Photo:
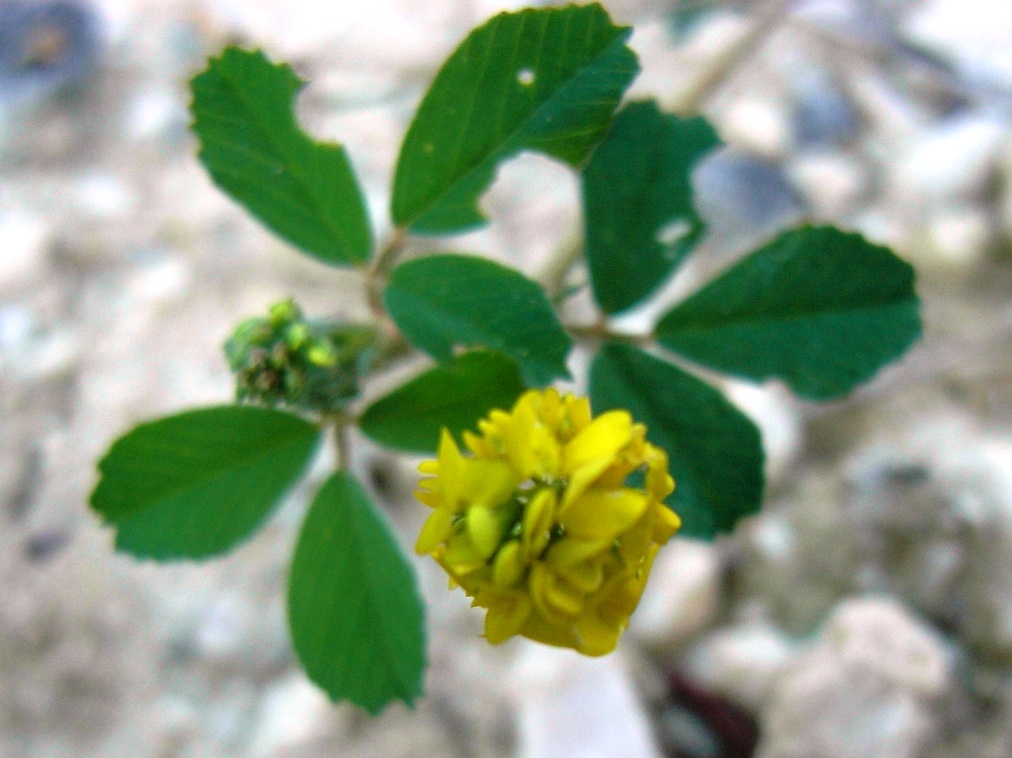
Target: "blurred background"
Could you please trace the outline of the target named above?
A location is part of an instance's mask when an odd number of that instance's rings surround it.
[[[394,161],[413,109],[442,61],[470,29],[500,9],[543,4],[481,0],[92,0],[0,0],[0,756],[7,758],[226,756],[446,756],[766,758],[1008,758],[1012,751],[1012,5],[1001,0],[604,1],[615,20],[637,27],[631,43],[644,67],[630,94],[711,117],[727,146],[700,165],[694,180],[709,236],[664,294],[668,303],[783,226],[806,217],[856,229],[912,262],[918,273],[926,335],[904,359],[844,400],[818,405],[799,401],[780,385],[727,384],[731,397],[761,425],[768,458],[768,496],[763,512],[712,545],[677,539],[661,552],[642,604],[617,654],[593,661],[517,639],[494,649],[480,639],[481,617],[430,563],[416,562],[429,605],[430,662],[425,696],[413,711],[395,704],[377,718],[329,701],[304,678],[292,657],[283,613],[286,566],[310,488],[295,492],[262,533],[221,561],[157,565],[119,556],[86,504],[99,458],[114,438],[143,419],[232,398],[232,383],[219,347],[236,321],[292,294],[312,313],[362,314],[360,281],[297,256],[213,187],[199,165],[187,126],[188,79],[226,43],[260,46],[313,82],[299,99],[300,119],[314,135],[346,143],[381,236],[389,230],[386,203]],[[573,173],[542,158],[525,156],[505,166],[484,203],[493,221],[483,232],[421,245],[496,255],[532,273],[579,228],[579,193]],[[409,544],[423,514],[411,496],[416,465],[356,439],[355,461]]]

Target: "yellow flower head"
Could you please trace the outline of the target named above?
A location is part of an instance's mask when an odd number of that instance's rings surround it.
[[[479,423],[480,434],[463,433],[470,456],[463,455],[449,432],[443,429],[437,460],[424,461],[418,499],[434,509],[423,527],[415,548],[419,554],[431,554],[449,574],[451,587],[458,585],[473,599],[473,605],[486,608],[485,637],[497,644],[515,635],[593,655],[611,653],[640,599],[656,550],[678,530],[682,522],[662,501],[674,490],[666,453],[645,440],[645,426],[634,423],[628,412],[615,410],[591,419],[589,401],[549,390],[525,392],[510,412],[495,410]],[[642,472],[642,488],[627,482],[633,472]]]

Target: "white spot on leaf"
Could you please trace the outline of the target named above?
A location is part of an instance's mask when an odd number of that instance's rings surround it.
[[[517,80],[519,84],[525,87],[528,87],[534,84],[536,77],[535,72],[529,68],[525,68],[518,71],[517,76]]]
[[[662,246],[669,247],[674,245],[687,235],[691,230],[691,224],[683,218],[677,218],[665,224],[658,229],[655,235],[655,241]]]

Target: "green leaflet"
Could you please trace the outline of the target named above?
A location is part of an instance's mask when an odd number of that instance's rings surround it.
[[[703,118],[683,119],[660,112],[655,102],[632,102],[620,111],[609,134],[595,152],[582,177],[585,228],[585,249],[595,298],[606,313],[620,312],[638,304],[657,289],[698,241],[705,227],[693,206],[690,178],[693,167],[701,158],[721,144],[712,126]]]
[[[201,143],[200,159],[217,185],[276,233],[322,262],[338,266],[366,262],[372,249],[372,237],[364,200],[343,146],[312,141],[295,121],[294,98],[304,84],[287,64],[273,65],[262,52],[227,48],[218,58],[211,59],[209,68],[191,81],[193,128]]]
[[[191,411],[141,425],[117,440],[99,464],[101,478],[91,498],[92,507],[116,530],[116,548],[141,557],[160,559],[203,558],[222,553],[252,534],[305,469],[318,445],[321,433],[316,426],[285,412],[246,406],[224,406]]]
[[[337,472],[324,484],[314,501],[304,523],[294,555],[289,579],[288,610],[293,646],[309,677],[335,700],[348,700],[375,714],[393,700],[401,699],[410,706],[420,693],[425,662],[424,614],[413,571],[384,519],[360,485],[346,472]]]
[[[437,451],[441,428],[446,427],[458,440],[463,429],[475,429],[477,422],[495,408],[509,409],[525,388],[516,363],[502,354],[485,351],[475,351],[458,356],[445,366],[437,366],[416,377],[374,403],[363,413],[359,423],[363,432],[376,441],[389,447],[410,452],[433,453]]]
[[[410,342],[442,363],[451,360],[455,346],[480,346],[503,352],[519,363],[525,383],[543,387],[557,377],[569,378],[565,360],[573,341],[563,328],[541,287],[515,270],[488,260],[471,256],[444,254],[408,261],[395,268],[384,293],[384,301],[390,314]]]
[[[493,179],[498,164],[525,149],[540,152],[578,168],[609,128],[613,112],[639,67],[634,53],[624,45],[632,29],[615,26],[599,4],[503,12],[472,32],[444,64],[420,106],[403,143],[396,170],[392,201],[393,222],[419,233],[451,233],[478,226],[485,220],[476,203]]]
[[[671,350],[713,368],[756,380],[781,378],[800,394],[817,400],[842,396],[900,355],[919,337],[921,329],[913,269],[889,250],[866,241],[862,236],[829,227],[805,226],[785,233],[748,257],[670,311],[657,323],[656,339]]]

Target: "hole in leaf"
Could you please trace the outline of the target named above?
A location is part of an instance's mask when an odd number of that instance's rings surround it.
[[[658,244],[667,247],[673,246],[688,234],[691,230],[691,224],[683,218],[677,218],[665,224],[658,229],[655,235],[655,239]]]
[[[517,80],[519,84],[525,87],[528,87],[534,84],[536,76],[533,70],[529,68],[525,68],[518,71],[517,76]]]

